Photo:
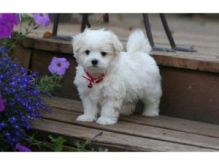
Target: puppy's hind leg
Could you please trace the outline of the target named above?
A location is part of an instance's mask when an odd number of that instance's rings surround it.
[[[98,113],[98,109],[97,104],[89,99],[90,98],[84,97],[86,98],[82,98],[82,101],[84,114],[77,117],[79,118],[75,119],[78,121],[91,122],[96,120]]]
[[[142,100],[144,103],[144,109],[142,114],[143,116],[152,117],[159,116],[159,108],[160,98],[158,97],[159,98],[155,97],[154,98],[152,97],[148,98],[144,98],[146,99]]]

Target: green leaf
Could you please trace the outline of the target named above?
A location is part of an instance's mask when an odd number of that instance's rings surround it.
[[[63,137],[59,136],[60,137],[55,138],[52,136],[50,135],[48,136],[53,144],[53,147],[54,151],[58,152],[63,151],[63,145],[66,141]]]
[[[61,87],[61,83],[62,77],[57,75],[51,75],[53,76],[44,75],[46,76],[42,76],[37,82],[37,86],[40,91],[45,92],[51,92],[55,90],[56,88],[60,88]]]

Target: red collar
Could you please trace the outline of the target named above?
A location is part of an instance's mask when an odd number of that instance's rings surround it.
[[[96,78],[92,76],[89,72],[85,72],[86,74],[86,75],[82,77],[86,79],[89,81],[88,88],[92,88],[94,84],[96,84],[102,82],[104,78],[105,74],[103,74],[99,77]]]

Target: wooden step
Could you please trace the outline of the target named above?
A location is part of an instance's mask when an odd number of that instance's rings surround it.
[[[126,116],[122,116],[117,124],[112,126],[103,126],[92,122],[76,122],[76,117],[82,113],[82,106],[79,101],[55,97],[50,98],[45,98],[46,103],[52,108],[52,112],[43,114],[41,119],[37,120],[32,124],[35,130],[58,134],[74,139],[79,139],[90,140],[97,135],[101,133],[101,135],[93,139],[93,143],[105,146],[117,148],[121,150],[130,151],[219,151],[219,125],[205,123],[163,116],[155,118],[148,118],[136,115]]]
[[[214,35],[212,39],[205,35],[179,34],[179,38],[182,42],[178,46],[189,48],[194,43],[194,48],[198,52],[168,52],[152,51],[151,53],[159,66],[162,79],[162,85],[163,95],[161,99],[160,110],[162,115],[182,118],[216,124],[219,124],[219,90],[218,86],[219,82],[219,54],[218,56],[219,49],[216,45],[218,40]],[[22,47],[15,52],[17,57],[22,64],[34,71],[36,71],[42,75],[48,75],[48,66],[53,56],[56,54],[66,58],[71,64],[62,81],[62,87],[54,92],[54,95],[79,100],[77,89],[72,82],[76,72],[75,68],[77,64],[75,60],[72,56],[72,47],[71,42],[64,41],[53,39],[47,39],[36,37],[27,37],[23,42]],[[158,46],[167,47],[169,44],[160,40]],[[123,38],[120,37],[124,45],[127,41],[127,37]],[[158,33],[156,33],[158,38],[162,39],[163,37]]]

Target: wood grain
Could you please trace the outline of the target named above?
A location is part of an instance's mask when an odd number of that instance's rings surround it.
[[[28,69],[29,69],[30,65],[32,51],[29,49],[25,49],[24,47],[20,46],[16,47],[16,48],[13,53],[12,52],[14,59],[15,57],[16,62],[21,65]]]
[[[210,72],[219,73],[219,62],[216,58],[212,59],[212,58],[208,56],[208,58],[203,58],[206,56],[197,57],[197,55],[195,59],[191,59],[195,56],[192,56],[188,57],[189,55],[183,57],[179,55],[180,56],[175,55],[170,56],[168,53],[168,55],[157,52],[154,55],[154,57],[157,63],[162,66],[167,66],[171,67],[188,69],[202,71],[206,71]]]
[[[27,48],[33,48],[37,50],[49,51],[53,52],[69,54],[73,54],[72,45],[71,47],[71,42],[65,41],[54,39],[47,39],[35,37],[28,37],[23,41],[22,45]]]
[[[115,132],[128,135],[147,138],[150,139],[154,139],[162,141],[171,142],[181,144],[185,144],[190,146],[194,146],[212,149],[219,150],[219,138],[208,137],[199,135],[176,131],[160,128],[132,123],[124,121],[119,121],[116,125],[108,126],[104,126],[97,124],[93,122],[76,122],[76,119],[79,114],[74,112],[59,110],[61,109],[56,109],[54,108],[52,113],[45,113],[43,116],[44,118],[52,120],[57,120],[57,121],[70,123],[74,125],[78,125],[90,128],[99,129],[112,132]]]
[[[156,118],[147,118],[140,116],[136,116],[132,115],[127,117],[123,116],[121,119],[125,121],[127,121],[139,124],[146,125],[163,128],[167,129],[174,130],[191,133],[199,135],[202,135],[211,137],[215,137],[219,138],[219,125],[212,124],[195,121],[188,120],[170,117],[164,116],[160,116]],[[69,99],[67,99],[56,97],[49,98],[45,97],[44,99],[46,103],[50,106],[73,112],[78,112],[82,113],[82,106],[81,102]]]
[[[200,44],[196,45],[195,49],[198,51],[196,52],[191,53],[187,52],[159,52],[155,51],[155,52],[152,51],[151,53],[154,57],[159,65],[165,66],[169,66],[179,68],[184,68],[193,70],[197,70],[213,72],[219,73],[219,50],[215,44],[213,49],[210,44],[206,45],[206,43],[202,43],[200,46]],[[34,37],[28,37],[24,40],[22,45],[26,48],[31,48],[43,51],[47,51],[67,54],[71,56],[73,51],[71,42],[66,41],[62,41],[54,39],[46,39]],[[127,39],[123,39],[122,41],[125,46]],[[179,45],[179,46],[184,47],[189,47],[184,45]],[[160,45],[165,47],[168,45],[162,44]],[[190,43],[186,43],[191,46],[192,44]],[[211,51],[212,53],[214,55],[211,55]]]
[[[214,150],[196,147],[178,144],[171,143],[169,142],[165,142],[149,139],[147,139],[139,137],[135,137],[112,132],[95,129],[64,123],[43,119],[39,120],[35,120],[33,124],[33,128],[39,130],[46,131],[50,133],[55,133],[63,135],[66,135],[70,137],[74,137],[87,140],[87,139],[91,139],[96,135],[100,133],[100,131],[102,132],[102,136],[98,136],[94,141],[94,142],[98,142],[103,145],[107,143],[108,144],[114,145],[115,147],[118,146],[122,147],[126,150],[131,150],[131,151],[135,150],[140,151],[214,151]]]

